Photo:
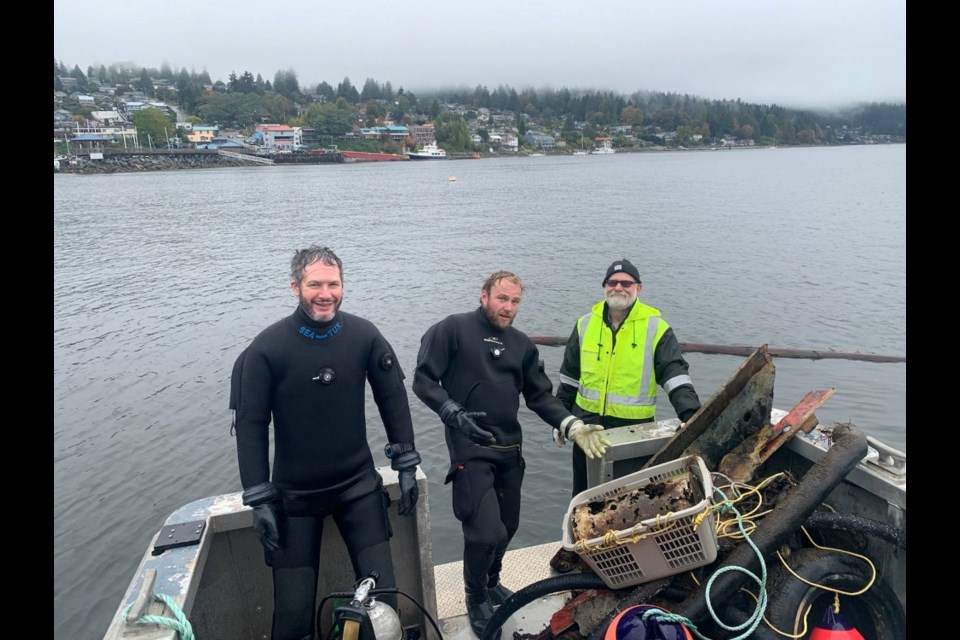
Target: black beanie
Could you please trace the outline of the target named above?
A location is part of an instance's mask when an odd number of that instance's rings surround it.
[[[617,273],[624,273],[630,275],[637,283],[641,282],[638,271],[634,265],[629,261],[625,259],[621,259],[611,264],[607,271],[604,279],[602,283],[605,287],[607,281],[613,275]]]

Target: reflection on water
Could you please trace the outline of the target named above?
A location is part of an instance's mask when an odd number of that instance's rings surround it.
[[[682,342],[827,349],[906,355],[905,146],[646,154],[458,162],[453,183],[448,162],[221,169],[95,176],[55,175],[54,282],[54,557],[55,637],[101,638],[150,539],[170,512],[190,500],[240,489],[227,405],[230,368],[237,354],[261,329],[290,312],[295,302],[286,283],[292,250],[314,243],[331,245],[344,261],[345,309],[374,321],[392,344],[409,381],[424,329],[445,315],[476,307],[482,278],[500,267],[519,273],[527,288],[515,326],[533,335],[568,335],[576,318],[602,297],[601,279],[611,260],[625,256],[640,267],[644,301],[661,309]],[[817,413],[823,423],[852,421],[867,432],[905,451],[906,364],[776,359],[776,406],[787,409],[812,389],[836,387],[836,395]],[[554,447],[549,427],[524,408],[526,474],[522,523],[514,546],[558,540],[570,493],[569,450]],[[435,562],[456,560],[462,546],[458,524],[451,514],[449,488],[441,484],[448,459],[439,420],[410,393],[419,449],[428,479]],[[741,364],[740,357],[687,354],[701,400],[707,399]],[[367,405],[368,437],[376,457],[386,439],[372,398]],[[556,385],[562,347],[541,347],[547,371]],[[661,396],[658,418],[675,417]]]

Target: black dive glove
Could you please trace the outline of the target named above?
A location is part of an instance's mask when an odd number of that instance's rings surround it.
[[[385,454],[391,461],[391,468],[398,471],[398,476],[400,492],[400,497],[398,505],[398,515],[403,516],[414,513],[416,503],[419,496],[419,491],[415,477],[417,465],[421,462],[421,458],[412,443],[402,443],[398,444],[389,444],[385,446]]]
[[[270,551],[277,551],[280,547],[279,507],[280,503],[280,494],[271,482],[264,482],[243,491],[242,504],[253,507],[253,525],[259,539],[264,548]]]
[[[459,430],[471,440],[482,445],[493,445],[496,441],[492,432],[483,429],[477,425],[476,419],[486,417],[487,413],[482,411],[474,412],[467,412],[463,407],[453,400],[447,400],[440,406],[439,415],[443,423],[448,427]]]

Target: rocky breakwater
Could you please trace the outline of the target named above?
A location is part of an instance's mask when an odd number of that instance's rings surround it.
[[[191,169],[248,166],[264,166],[256,161],[220,154],[215,151],[202,150],[136,151],[117,150],[102,152],[102,158],[95,153],[79,155],[69,162],[61,161],[61,173],[101,174],[109,173]]]

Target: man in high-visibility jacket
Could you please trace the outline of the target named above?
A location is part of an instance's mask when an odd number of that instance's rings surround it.
[[[602,283],[605,290],[605,300],[594,305],[590,311],[578,319],[567,343],[560,371],[560,382],[556,395],[571,412],[586,423],[599,424],[608,429],[654,421],[658,386],[664,389],[681,422],[686,422],[701,406],[676,336],[658,310],[639,301],[638,296],[642,288],[638,270],[630,261],[621,258],[609,266]],[[586,456],[575,444],[572,455],[573,479],[573,497],[587,489]],[[561,549],[549,562],[554,569],[563,573],[577,567],[578,555]],[[561,447],[566,440],[554,429],[554,441]]]

